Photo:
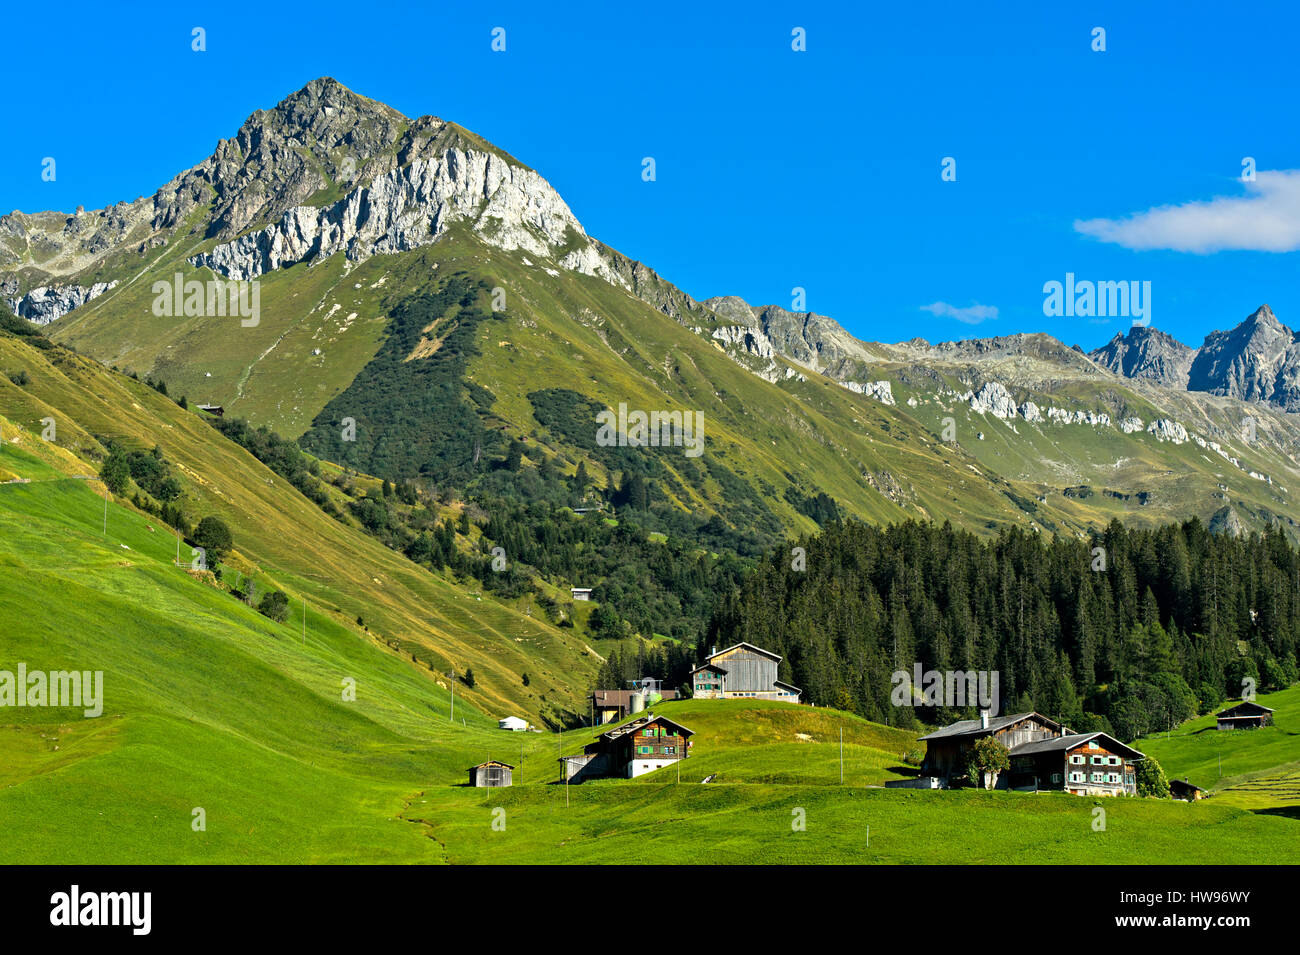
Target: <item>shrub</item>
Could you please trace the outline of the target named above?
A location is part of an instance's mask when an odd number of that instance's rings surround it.
[[[277,590],[268,592],[261,600],[258,607],[259,612],[275,622],[282,623],[288,619],[288,597],[282,592]]]
[[[230,529],[220,518],[210,515],[201,519],[194,533],[194,543],[207,551],[208,565],[212,566],[217,563],[233,549],[233,539]]]
[[[1170,798],[1169,782],[1160,764],[1149,755],[1136,763],[1136,782],[1138,795],[1156,798]]]

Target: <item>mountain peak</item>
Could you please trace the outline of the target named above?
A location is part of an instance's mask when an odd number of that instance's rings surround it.
[[[258,110],[246,121],[245,126],[263,116],[271,115],[292,126],[313,131],[320,128],[337,128],[344,120],[373,118],[406,120],[401,113],[382,103],[357,94],[331,77],[321,77],[311,81],[298,90],[288,95],[270,111]]]
[[[1188,377],[1196,352],[1167,333],[1151,326],[1135,326],[1128,330],[1127,334],[1119,333],[1103,347],[1088,353],[1088,357],[1096,364],[1114,373],[1130,378],[1137,378],[1180,389],[1187,387]]]
[[[1244,320],[1242,325],[1250,327],[1265,326],[1272,328],[1287,328],[1277,318],[1268,304],[1263,304]]]

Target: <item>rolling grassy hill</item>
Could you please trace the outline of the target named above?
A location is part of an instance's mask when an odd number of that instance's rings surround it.
[[[1243,845],[1251,845],[1256,863],[1300,861],[1289,819],[1221,803],[1192,804],[1147,799],[1091,800],[1060,794],[1029,794],[964,790],[928,792],[879,788],[886,779],[900,777],[901,753],[917,746],[914,734],[869,723],[838,711],[752,701],[683,701],[658,704],[654,709],[696,731],[691,757],[678,766],[669,767],[629,781],[601,780],[566,787],[531,776],[508,790],[426,789],[404,813],[443,845],[450,863],[567,863],[612,862],[654,864],[804,863],[857,864],[1065,864],[1220,863],[1237,857]],[[573,732],[563,750],[572,754],[594,737],[592,733]],[[844,784],[839,783],[839,731],[844,731]],[[1105,810],[1104,831],[1093,828],[1098,806]]]
[[[1300,820],[1300,685],[1282,691],[1257,697],[1257,702],[1274,709],[1274,725],[1252,730],[1218,732],[1213,713],[1181,724],[1170,733],[1152,736],[1138,741],[1138,748],[1156,758],[1170,779],[1184,779],[1209,791],[1214,803],[1261,810],[1278,810]]]

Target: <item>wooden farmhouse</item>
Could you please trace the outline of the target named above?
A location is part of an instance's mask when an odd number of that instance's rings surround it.
[[[469,769],[469,781],[471,786],[482,788],[489,787],[508,787],[512,785],[512,778],[513,766],[496,760],[490,760]]]
[[[589,778],[608,777],[632,778],[672,765],[675,761],[688,757],[693,731],[667,718],[650,713],[603,733],[596,741],[586,746],[582,755],[561,756],[562,779],[577,783]]]
[[[960,721],[920,738],[928,744],[920,779],[899,783],[910,788],[946,788],[955,777],[965,776],[977,739],[994,737],[1009,750],[1010,769],[997,775],[996,788],[1028,791],[1057,790],[1079,795],[1137,795],[1135,762],[1143,758],[1143,754],[1102,732],[1078,734],[1038,713],[1033,712],[992,718],[985,710],[977,720]]]
[[[1217,730],[1223,730],[1250,729],[1273,725],[1273,710],[1251,701],[1244,701],[1221,712],[1217,716]]]
[[[710,653],[704,664],[690,673],[694,699],[731,699],[746,698],[800,702],[801,689],[776,678],[782,656],[753,645],[742,642],[726,649]]]

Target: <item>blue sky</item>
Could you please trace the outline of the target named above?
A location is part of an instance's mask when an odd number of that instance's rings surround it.
[[[947,339],[1041,330],[1091,349],[1131,325],[1130,319],[1045,317],[1043,284],[1073,272],[1079,280],[1151,281],[1151,323],[1194,345],[1268,302],[1282,321],[1300,328],[1300,175],[1300,151],[1294,47],[1300,16],[1285,4],[817,4],[752,2],[745,4],[365,4],[259,5],[181,8],[102,4],[10,5],[5,32],[14,63],[0,158],[0,210],[93,208],[149,194],[182,169],[201,161],[255,109],[269,107],[316,76],[328,75],[411,116],[432,113],[465,125],[538,170],[556,186],[590,234],[643,261],[698,299],[725,293],[791,307],[794,287],[806,289],[806,304],[868,340]],[[191,51],[191,29],[206,29],[207,52]],[[57,160],[57,181],[41,181],[42,159]],[[1256,182],[1241,182],[1243,157],[1255,158]],[[941,181],[943,157],[956,159],[956,182]],[[506,52],[489,48],[497,25],[506,29]],[[806,52],[791,50],[793,28],[806,30]],[[655,158],[656,181],[642,181],[642,159]],[[1093,28],[1105,28],[1105,52],[1093,51]]]

